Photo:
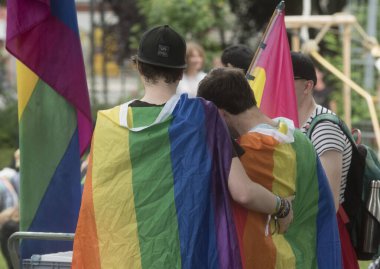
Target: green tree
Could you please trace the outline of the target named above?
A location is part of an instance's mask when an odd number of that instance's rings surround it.
[[[264,30],[270,19],[276,7],[280,0],[273,1],[263,0],[229,0],[231,11],[239,18],[238,22],[235,26],[235,31],[234,31],[237,40],[242,43],[246,43],[260,31]],[[342,11],[348,0],[311,0],[312,10],[312,14],[318,14],[322,15],[331,14]],[[302,14],[302,0],[286,0],[286,15],[298,15]]]
[[[140,0],[138,4],[142,12],[147,20],[148,26],[151,26],[159,24],[171,24],[176,30],[190,38],[198,40],[202,40],[208,37],[209,31],[217,27],[225,27],[224,23],[224,14],[226,5],[224,0],[153,0],[155,1],[147,0]]]
[[[156,25],[169,24],[188,39],[196,40],[205,48],[209,58],[218,51],[225,47],[228,42],[226,39],[226,31],[231,28],[229,21],[231,17],[229,10],[229,6],[227,0],[122,0],[104,0],[111,8],[119,19],[117,24],[109,27],[108,34],[116,35],[119,42],[118,54],[120,62],[128,58],[135,53],[138,46],[138,42],[142,32],[151,27]],[[214,34],[210,35],[211,30]]]

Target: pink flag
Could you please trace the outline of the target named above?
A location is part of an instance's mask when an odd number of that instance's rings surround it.
[[[292,64],[289,45],[286,30],[284,19],[284,9],[285,5],[283,0],[277,7],[265,32],[247,73],[247,78],[254,92],[257,104],[261,111],[271,118],[280,117],[285,117],[293,120],[296,127],[299,127],[297,107],[297,101],[295,93],[294,85]]]

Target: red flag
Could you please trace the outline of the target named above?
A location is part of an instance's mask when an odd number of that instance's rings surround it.
[[[299,127],[297,107],[297,101],[295,93],[293,73],[291,57],[284,19],[284,0],[277,6],[273,15],[261,41],[258,49],[247,73],[247,77],[252,89],[253,89],[258,106],[263,113],[272,118],[279,117],[285,117],[293,120],[296,127]]]

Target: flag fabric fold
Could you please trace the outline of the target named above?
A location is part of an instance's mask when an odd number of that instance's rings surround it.
[[[7,30],[6,49],[17,58],[17,82],[18,92],[21,166],[20,197],[20,230],[25,231],[54,232],[75,232],[81,197],[80,180],[80,156],[88,148],[92,133],[92,124],[90,106],[83,59],[76,16],[75,0],[15,0],[7,2]],[[21,258],[29,258],[33,254],[43,254],[72,248],[72,243],[64,243],[23,240],[21,247]]]
[[[293,72],[289,46],[284,19],[285,14],[284,11],[285,3],[281,2],[276,9],[271,19],[248,70],[246,75],[249,82],[254,93],[258,106],[262,112],[271,118],[280,117],[284,117],[293,120],[296,127],[299,127],[297,107],[297,101],[295,93]]]
[[[251,179],[279,196],[286,197],[296,194],[293,203],[294,220],[285,234],[279,234],[276,230],[273,219],[268,219],[268,215],[246,210],[237,204],[234,204],[234,213],[244,268],[248,269],[263,268],[272,269],[341,268],[341,259],[339,235],[335,215],[335,209],[331,192],[329,188],[328,182],[317,156],[309,140],[299,131],[288,125],[288,129],[280,127],[285,123],[281,118],[278,129],[262,124],[257,126],[251,131],[240,138],[240,144],[246,153],[240,158],[247,173]],[[288,131],[283,133],[281,129]]]
[[[240,253],[232,213],[227,185],[228,176],[231,163],[231,144],[227,130],[214,105],[201,99],[189,99],[183,94],[177,102],[168,101],[164,107],[134,107],[122,105],[109,110],[99,112],[92,145],[90,165],[85,184],[81,209],[74,243],[73,268],[241,268]]]

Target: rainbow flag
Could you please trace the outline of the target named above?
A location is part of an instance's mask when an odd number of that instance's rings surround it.
[[[240,158],[247,173],[251,179],[274,193],[283,197],[295,195],[293,203],[294,219],[288,230],[285,234],[278,234],[273,219],[268,219],[268,215],[246,210],[237,204],[234,204],[234,213],[244,269],[281,269],[291,269],[332,268],[337,269],[342,268],[341,263],[340,243],[333,200],[327,179],[311,143],[299,130],[295,129],[293,124],[289,119],[279,118],[279,129],[263,124],[254,127],[251,131],[240,138],[240,145],[244,148],[245,154]]]
[[[91,141],[92,125],[89,98],[76,17],[76,9],[74,0],[13,0],[7,2],[7,35],[6,46],[8,51],[18,59],[17,70],[21,164],[20,227],[22,231],[63,232],[74,232],[79,212],[81,192],[80,185],[80,154],[84,152]],[[49,253],[72,248],[72,242],[65,243],[52,241],[37,241],[23,240],[21,250],[23,258],[36,254]]]
[[[258,106],[262,112],[271,118],[280,117],[284,117],[293,120],[296,127],[299,127],[297,107],[297,99],[295,94],[293,70],[284,18],[284,11],[285,5],[283,0],[277,7],[271,19],[257,50],[246,75],[249,82],[254,93]]]
[[[176,96],[169,100],[164,107],[143,107],[129,106],[129,103],[98,113],[97,122],[92,143],[90,164],[85,184],[79,220],[74,242],[73,268],[225,268],[241,268],[240,253],[234,224],[227,183],[232,156],[231,143],[228,132],[214,105],[199,98],[188,99],[187,95]]]

